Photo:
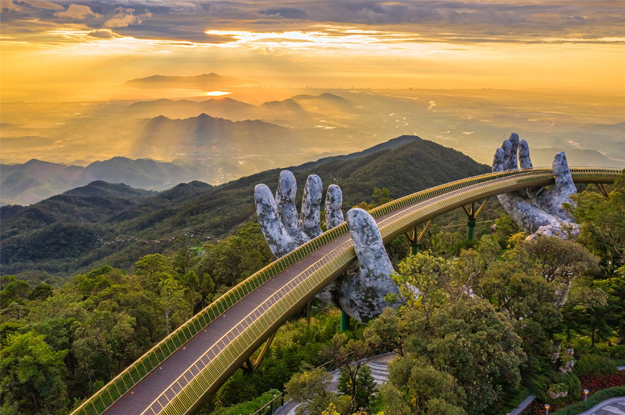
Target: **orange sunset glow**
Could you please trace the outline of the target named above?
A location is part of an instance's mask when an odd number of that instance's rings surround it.
[[[33,159],[66,165],[84,165],[118,156],[195,164],[207,174],[200,179],[218,184],[269,168],[306,162],[323,156],[361,150],[400,135],[415,135],[455,149],[481,162],[490,164],[493,146],[509,130],[533,135],[541,164],[547,163],[551,149],[570,149],[574,162],[620,164],[625,160],[625,148],[621,127],[625,110],[625,9],[623,1],[553,0],[378,1],[374,0],[297,1],[113,0],[87,1],[45,0],[2,0],[1,69],[0,98],[2,105],[2,163],[21,164]],[[282,131],[291,147],[278,150],[272,142],[276,132],[236,127],[245,120],[259,120]],[[220,143],[201,135],[218,132]],[[214,125],[219,118],[236,124]]]
[[[118,87],[126,80],[154,74],[169,75],[192,75],[211,72],[249,78],[278,87],[467,88],[547,88],[614,93],[625,91],[625,80],[620,69],[625,63],[624,7],[621,1],[546,1],[384,2],[370,1],[224,2],[194,1],[114,2],[24,1],[2,0],[2,101],[27,100],[78,100],[129,99],[150,96],[144,92]]]

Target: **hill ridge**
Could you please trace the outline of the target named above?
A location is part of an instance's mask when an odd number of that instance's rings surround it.
[[[105,197],[97,202],[108,201],[100,218],[90,213],[91,200],[87,197],[81,199],[77,209],[87,209],[82,216],[94,222],[85,223],[75,219],[50,220],[49,216],[54,215],[53,203],[74,207],[67,202],[68,195],[61,195],[32,206],[29,211],[48,215],[48,220],[29,224],[31,216],[24,210],[7,219],[2,230],[2,272],[6,274],[30,270],[36,270],[65,275],[87,269],[99,263],[106,263],[116,267],[129,268],[139,256],[169,249],[175,238],[186,233],[221,238],[252,218],[255,212],[253,195],[255,184],[264,183],[272,189],[276,188],[280,169],[271,169],[235,180],[215,187],[199,182],[182,184],[119,209],[114,209],[119,199]],[[490,171],[490,167],[478,163],[456,150],[414,136],[402,136],[362,152],[323,160],[307,167],[294,166],[292,170],[298,182],[297,202],[301,199],[307,175],[314,173],[320,176],[326,189],[329,184],[339,184],[343,190],[345,211],[363,200],[369,202],[374,188],[388,187],[394,199],[440,184]],[[126,241],[122,243],[104,244],[94,236],[94,230],[105,241]],[[137,240],[148,241],[138,245]]]

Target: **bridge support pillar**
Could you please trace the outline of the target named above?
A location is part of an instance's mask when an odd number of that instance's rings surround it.
[[[410,255],[416,255],[419,250],[419,245],[421,241],[425,235],[431,224],[433,220],[429,220],[423,229],[419,234],[416,226],[412,231],[412,233],[407,233],[405,234],[410,244]]]
[[[350,316],[342,310],[341,309],[340,320],[340,332],[343,333],[349,330],[350,328]]]
[[[467,223],[468,227],[467,236],[467,240],[472,240],[474,237],[474,231],[476,223],[476,219],[474,218],[468,218],[468,222]]]
[[[472,203],[470,210],[462,206],[463,209],[467,215],[468,219],[467,223],[468,227],[467,234],[467,240],[471,240],[474,239],[474,231],[475,229],[477,216],[479,215],[485,206],[488,201],[487,197],[481,204],[477,210],[475,208],[475,203]]]

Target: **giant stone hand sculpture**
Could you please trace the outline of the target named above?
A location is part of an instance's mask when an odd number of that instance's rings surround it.
[[[498,199],[506,211],[522,229],[533,237],[541,235],[546,236],[556,236],[562,238],[579,233],[579,226],[574,223],[572,218],[562,207],[562,203],[571,203],[570,196],[577,193],[567,162],[565,152],[558,152],[555,157],[552,166],[555,177],[555,187],[547,192],[544,188],[530,189],[498,195]],[[495,153],[492,168],[493,173],[509,170],[518,170],[517,161],[517,149],[518,151],[518,163],[521,169],[532,169],[533,167],[530,157],[529,146],[525,140],[519,140],[518,134],[512,133],[509,139],[504,142],[501,148],[497,149]]]
[[[392,265],[386,252],[380,232],[374,219],[365,210],[354,208],[347,213],[347,221],[358,259],[358,271],[349,273],[330,283],[317,297],[326,302],[335,305],[360,322],[366,322],[380,314],[386,308],[392,306],[383,299],[388,294],[399,295],[399,290],[390,277],[393,272]],[[306,182],[299,220],[295,203],[297,188],[296,180],[292,172],[284,170],[280,174],[275,200],[269,188],[262,183],[255,187],[255,198],[258,220],[266,240],[273,254],[279,258],[285,255],[307,241],[321,235],[320,218],[320,211],[322,195],[322,181],[317,175],[310,175]],[[342,207],[342,193],[339,186],[331,185],[327,190],[325,204],[326,228],[330,230],[344,222]]]

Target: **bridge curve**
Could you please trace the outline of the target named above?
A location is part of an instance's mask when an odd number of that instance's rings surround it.
[[[264,268],[236,286],[169,335],[71,413],[77,415],[189,414],[197,412],[204,402],[293,314],[330,282],[346,270],[356,259],[353,244],[345,223],[314,239]],[[465,205],[495,195],[520,189],[555,184],[551,168],[537,169],[486,174],[461,180],[422,191],[390,202],[371,211],[377,223],[385,243],[402,234],[418,224]],[[571,172],[575,183],[612,183],[622,172],[618,168],[572,168]]]

